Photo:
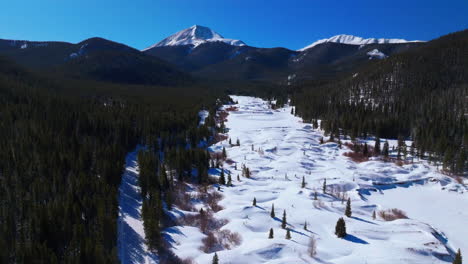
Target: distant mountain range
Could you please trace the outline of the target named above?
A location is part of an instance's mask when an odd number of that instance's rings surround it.
[[[423,41],[408,41],[401,39],[366,39],[349,35],[340,35],[327,39],[319,40],[304,48],[296,51],[284,48],[262,48],[249,46],[241,40],[229,39],[207,27],[195,25],[187,29],[180,31],[141,51],[122,44],[100,38],[93,38],[74,44],[63,42],[38,42],[14,40],[0,40],[0,54],[9,57],[22,65],[42,71],[57,73],[73,78],[87,78],[108,81],[138,84],[146,84],[169,85],[193,78],[204,79],[245,81],[261,81],[286,85],[299,81],[329,78],[338,74],[348,72],[374,59],[383,59],[414,47],[424,45]]]

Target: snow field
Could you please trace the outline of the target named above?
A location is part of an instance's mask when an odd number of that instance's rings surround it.
[[[376,160],[360,163],[356,163],[341,154],[350,150],[338,148],[336,143],[318,144],[323,133],[290,114],[291,107],[271,110],[266,102],[258,98],[233,96],[234,101],[238,101],[238,111],[229,112],[228,120],[225,124],[229,130],[228,135],[234,143],[240,139],[240,146],[230,146],[226,140],[211,147],[211,151],[220,151],[224,145],[229,158],[237,164],[237,171],[232,164],[224,163],[224,169],[231,174],[234,187],[222,186],[220,191],[224,197],[219,203],[224,209],[214,214],[215,218],[229,220],[220,230],[226,229],[242,235],[242,243],[234,248],[217,251],[221,263],[423,263],[447,263],[456,249],[461,248],[462,252],[468,252],[468,230],[466,230],[468,201],[466,187],[456,183],[450,178],[441,174],[423,162],[401,166]],[[207,254],[200,250],[204,236],[198,228],[183,226],[166,229],[166,233],[172,242],[173,250],[179,257],[192,259],[196,263],[210,263],[214,253]],[[404,210],[410,218],[391,221],[372,218],[372,211],[396,208]],[[334,235],[336,222],[340,217],[344,217],[349,235],[342,240]],[[351,218],[344,216],[345,203],[338,196],[350,197],[353,214]],[[286,210],[288,227],[291,231],[292,240],[285,239],[286,231],[281,228],[281,219]],[[308,246],[311,236],[317,240],[317,254],[312,258],[308,253]],[[251,179],[241,176],[242,163],[252,171]],[[327,194],[321,192],[324,178],[327,182]],[[268,239],[269,228],[274,228],[274,239]],[[270,218],[271,205],[274,204],[276,217]],[[300,188],[303,175],[307,184],[305,188]],[[252,207],[252,201],[255,196],[258,205]],[[304,221],[308,226],[308,231],[303,228]],[[319,200],[313,200],[315,191]],[[237,174],[242,178],[237,182]]]

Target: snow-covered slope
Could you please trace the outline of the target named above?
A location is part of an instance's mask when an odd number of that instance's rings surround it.
[[[291,106],[273,111],[266,102],[258,98],[233,96],[239,110],[230,112],[225,123],[232,141],[240,140],[240,146],[229,145],[227,139],[211,147],[211,151],[220,151],[225,146],[230,163],[224,164],[224,169],[232,175],[233,187],[221,186],[220,193],[225,197],[219,202],[223,209],[214,214],[216,218],[229,220],[220,228],[242,235],[241,244],[229,250],[220,247],[217,252],[221,263],[271,263],[371,263],[376,264],[399,263],[447,263],[451,261],[454,250],[461,248],[462,252],[468,252],[468,229],[462,227],[468,218],[468,190],[450,178],[437,172],[435,168],[418,159],[414,164],[399,165],[378,160],[356,163],[343,155],[347,148],[340,149],[336,143],[318,143],[324,133],[290,114]],[[192,259],[194,263],[210,263],[214,253],[205,253],[200,248],[203,244],[202,239],[206,237],[197,227],[180,226],[166,230],[166,235],[175,254],[184,259]],[[379,217],[372,219],[373,210],[384,210],[396,207],[405,211],[410,218],[386,221]],[[348,234],[344,239],[337,238],[334,233],[335,225],[339,217],[345,217]],[[345,205],[337,195],[345,195],[351,199],[353,215],[349,218],[344,216]],[[288,226],[291,230],[292,240],[285,239],[286,230],[281,228],[282,211],[286,211]],[[308,243],[313,236],[317,242],[317,254],[311,258],[308,252]],[[241,164],[246,165],[252,173],[252,178],[241,177]],[[270,210],[274,203],[276,218],[270,218]],[[268,239],[269,228],[274,229],[274,239]],[[322,192],[324,178],[327,182],[327,193]],[[306,180],[306,187],[301,187],[302,177]],[[257,203],[255,207],[251,204],[255,196]],[[308,226],[307,231],[302,227],[306,221]],[[184,213],[176,208],[173,212]],[[317,191],[317,201],[313,198]]]
[[[307,49],[311,48],[319,44],[330,42],[354,45],[380,44],[406,43],[411,42],[423,42],[418,40],[410,41],[402,39],[398,39],[370,38],[364,39],[364,38],[351,35],[341,34],[342,35],[337,35],[327,39],[322,39],[315,42],[310,45],[303,48],[298,51],[303,51]]]
[[[151,46],[143,50],[144,51],[155,47],[170,46],[192,45],[195,47],[201,44],[208,42],[223,42],[230,45],[237,46],[243,46],[246,44],[239,40],[227,39],[222,36],[211,29],[207,27],[196,25],[178,32]]]

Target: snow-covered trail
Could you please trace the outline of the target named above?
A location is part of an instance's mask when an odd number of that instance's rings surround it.
[[[142,206],[142,200],[138,183],[139,172],[137,158],[139,147],[136,150],[128,154],[126,158],[125,170],[123,174],[121,184],[119,190],[119,207],[118,230],[118,248],[119,258],[122,264],[153,264],[158,263],[158,259],[156,255],[149,252],[145,242],[145,235],[143,226],[143,222],[141,214]]]

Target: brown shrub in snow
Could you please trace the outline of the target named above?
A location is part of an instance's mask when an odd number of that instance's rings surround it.
[[[239,233],[233,232],[232,232],[229,230],[222,230],[217,233],[219,243],[226,249],[230,249],[234,246],[240,245],[240,244],[242,241],[242,239]]]
[[[395,208],[392,209],[384,210],[379,211],[378,214],[383,220],[387,221],[391,221],[399,219],[406,219],[408,218],[405,212],[399,209]]]
[[[227,108],[224,110],[229,112],[230,111],[238,111],[238,107],[234,106],[231,106]]]
[[[369,159],[369,157],[364,155],[363,153],[359,152],[347,152],[343,154],[344,156],[348,157],[355,162],[359,162],[357,163],[368,161]]]
[[[208,232],[206,237],[202,239],[203,245],[200,249],[204,252],[207,253],[211,253],[215,251],[219,246],[219,242],[217,238],[214,234],[213,232]]]

